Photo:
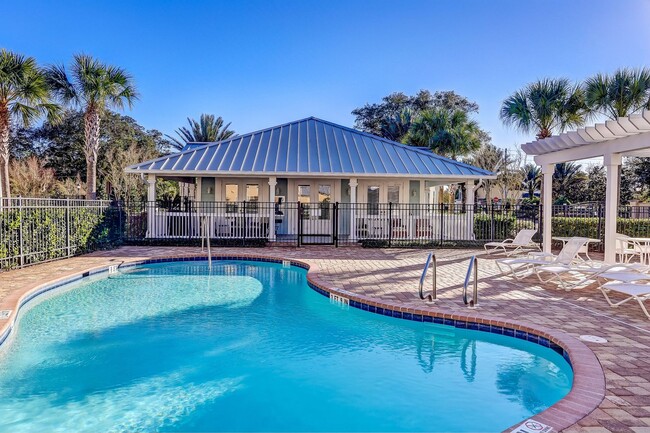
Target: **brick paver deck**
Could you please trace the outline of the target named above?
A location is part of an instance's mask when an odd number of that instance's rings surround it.
[[[626,304],[616,309],[610,308],[594,285],[569,292],[561,291],[550,285],[543,286],[533,277],[521,283],[501,275],[492,258],[479,255],[479,310],[471,315],[482,315],[527,323],[532,326],[558,330],[574,337],[587,334],[603,337],[609,341],[604,344],[584,343],[594,352],[604,371],[606,380],[605,398],[594,411],[563,431],[572,432],[650,432],[650,322],[635,303]],[[453,314],[464,314],[468,312],[461,299],[462,285],[470,256],[481,252],[466,250],[438,250],[438,301],[435,306],[428,306],[417,297],[417,286],[427,250],[308,247],[300,248],[278,247],[259,249],[222,248],[213,250],[214,254],[252,254],[301,260],[313,265],[319,280],[328,285],[382,302]],[[0,273],[0,310],[14,308],[21,295],[45,282],[60,279],[110,265],[159,257],[200,254],[200,249],[187,247],[124,247],[116,250],[100,252],[23,269]],[[0,331],[7,322],[0,318]]]

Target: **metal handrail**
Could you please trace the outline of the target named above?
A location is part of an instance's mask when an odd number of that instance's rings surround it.
[[[210,272],[212,269],[212,258],[211,249],[210,236],[208,236],[208,231],[206,226],[207,220],[208,219],[204,219],[203,221],[202,234],[201,247],[203,252],[204,244],[204,240],[207,246],[208,258],[208,268]]]
[[[478,271],[477,260],[476,256],[471,256],[470,262],[466,276],[464,284],[463,293],[463,300],[465,305],[469,305],[469,308],[474,308],[478,307]],[[473,296],[471,300],[468,300],[467,294],[467,290],[470,280],[473,272]]]
[[[429,253],[422,272],[419,284],[419,295],[420,299],[425,300],[429,302],[435,302],[437,299],[437,264],[436,257],[433,253]],[[425,296],[423,293],[423,287],[426,276],[428,269],[432,265],[433,272],[432,293]]]

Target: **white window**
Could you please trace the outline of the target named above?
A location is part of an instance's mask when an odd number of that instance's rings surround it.
[[[318,200],[320,204],[320,219],[323,220],[323,219],[328,220],[330,219],[331,190],[331,185],[318,185],[318,193],[319,195]]]
[[[236,184],[225,184],[226,213],[236,213],[238,209],[237,203],[239,196],[239,186]]]
[[[394,203],[392,204],[400,203],[400,189],[399,185],[389,185],[387,191],[388,198],[387,196],[387,198],[389,203]]]
[[[311,199],[311,185],[298,185],[298,201],[302,206],[303,209],[302,216],[303,219],[310,219],[310,213],[309,206]]]
[[[371,215],[378,215],[379,213],[380,188],[376,185],[368,186],[367,194],[367,198],[368,214]]]
[[[246,212],[258,212],[259,192],[259,184],[246,184]]]

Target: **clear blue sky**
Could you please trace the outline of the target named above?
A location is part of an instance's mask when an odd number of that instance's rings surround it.
[[[501,101],[518,88],[537,78],[563,76],[577,81],[597,72],[610,72],[621,66],[650,66],[650,0],[520,0],[336,1],[174,1],[170,0],[50,1],[8,1],[0,33],[0,46],[34,57],[42,64],[68,62],[74,53],[84,52],[124,68],[134,76],[142,98],[128,114],[146,127],[170,133],[191,118],[207,112],[223,116],[239,134],[312,115],[352,127],[351,110],[397,90],[412,94],[421,89],[455,91],[480,104],[479,123],[490,132],[496,145],[508,148],[531,139],[502,126],[497,116]]]

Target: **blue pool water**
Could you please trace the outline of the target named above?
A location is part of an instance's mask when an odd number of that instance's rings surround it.
[[[306,285],[306,271],[295,267],[285,268],[277,264],[220,260],[209,274],[206,262],[178,262],[141,266],[114,275],[76,283],[44,298],[22,313],[16,335],[0,349],[0,432],[72,431],[109,432],[124,431],[499,431],[550,406],[569,392],[573,373],[563,358],[549,348],[506,336],[391,318],[334,304]]]

